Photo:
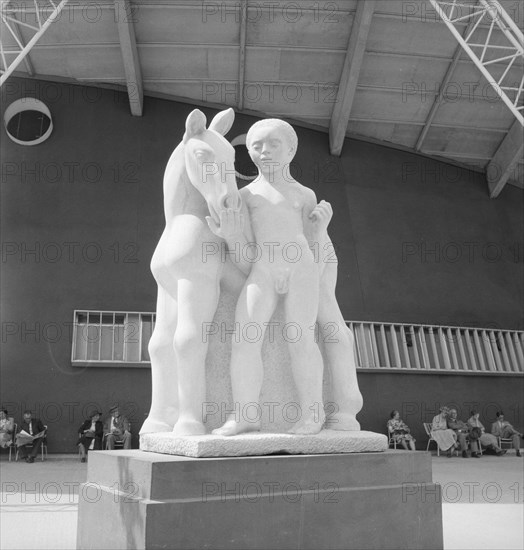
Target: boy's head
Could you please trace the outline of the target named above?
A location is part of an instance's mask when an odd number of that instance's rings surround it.
[[[296,132],[290,124],[280,119],[263,119],[252,125],[248,131],[246,137],[246,146],[248,150],[250,150],[253,137],[257,130],[268,128],[275,130],[292,150],[292,157],[295,153],[298,145],[298,138]]]

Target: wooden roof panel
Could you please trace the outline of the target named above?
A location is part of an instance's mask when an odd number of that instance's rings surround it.
[[[254,82],[252,86],[246,86],[244,97],[244,105],[246,109],[254,110],[266,113],[270,116],[308,118],[312,116],[319,117],[330,117],[333,109],[333,103],[328,101],[318,101],[318,92],[311,86],[304,86],[293,84],[275,84],[270,87],[256,86]],[[334,100],[337,95],[333,95]]]
[[[425,59],[414,56],[391,56],[367,52],[364,57],[359,80],[359,86],[374,86],[403,89],[408,93],[415,93],[416,91],[433,90],[437,89],[444,76],[449,65],[449,60],[435,60],[430,63]],[[411,84],[416,83],[415,88]]]
[[[435,117],[434,122],[452,127],[457,125],[462,126],[470,126],[492,129],[503,130],[508,131],[514,120],[514,116],[499,97],[494,101],[490,101],[483,99],[477,99],[471,100],[466,95],[455,100],[451,99],[442,103]]]
[[[432,103],[427,101],[423,101],[417,94],[411,96],[407,96],[397,92],[391,92],[375,89],[358,89],[356,94],[355,99],[351,113],[351,118],[361,119],[363,118],[380,122],[381,120],[395,122],[408,122],[423,123],[426,119]]]
[[[376,15],[373,20],[366,48],[368,51],[391,52],[407,54],[411,52],[416,54],[451,59],[456,48],[457,44],[445,26],[427,22],[414,21],[409,19],[381,17]]]
[[[198,2],[191,5],[170,9],[162,17],[162,12],[154,6],[143,4],[133,17],[137,41],[143,43],[211,44],[226,45],[239,44],[239,23],[233,12],[227,17],[220,11],[220,4],[208,3],[212,9],[206,12],[205,3]],[[224,6],[222,12],[226,11]]]
[[[324,6],[332,6],[332,9],[319,9],[320,3],[314,9],[297,9],[298,3],[288,3],[265,14],[262,9],[263,3],[256,3],[248,10],[247,25],[247,45],[257,45],[287,47],[295,47],[346,50],[350,30],[353,23],[354,14],[340,8],[340,4],[324,2]]]
[[[472,157],[475,156],[490,158],[494,155],[498,147],[498,141],[504,137],[504,133],[484,130],[452,127],[448,127],[432,126],[424,142],[424,150],[433,151],[438,151],[445,156],[449,154]]]
[[[315,83],[320,85],[332,83],[338,84],[342,70],[342,66],[345,58],[345,52],[319,51],[288,50],[282,49],[280,59],[280,80],[290,82],[306,82]]]
[[[67,5],[59,17],[49,25],[47,30],[37,43],[41,45],[58,45],[71,44],[88,46],[93,44],[110,43],[118,43],[118,36],[116,32],[115,15],[114,10],[106,5],[93,2],[83,6]],[[27,9],[21,14],[16,15],[18,19],[30,25],[37,26],[37,21],[32,2],[28,2]],[[22,25],[18,25],[25,43],[33,37],[34,31]],[[43,14],[49,14],[49,11],[44,11]]]
[[[191,79],[208,80],[213,81],[234,80],[238,79],[238,48],[222,46],[216,46],[212,48],[206,48],[189,45],[185,46],[155,46],[139,47],[139,54],[143,77],[147,79],[178,79],[182,80]]]
[[[414,146],[420,132],[421,126],[409,124],[401,124],[378,122],[354,121],[350,119],[348,127],[348,133],[352,135],[359,135],[405,146],[410,148]]]
[[[44,74],[52,68],[53,74],[56,76],[81,80],[86,79],[114,82],[125,78],[121,52],[119,45],[105,45],[90,49],[79,46],[73,46],[65,48],[54,47],[38,48],[31,51],[31,61],[37,73]]]

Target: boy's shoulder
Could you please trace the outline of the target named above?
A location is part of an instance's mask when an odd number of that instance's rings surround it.
[[[314,202],[316,205],[316,195],[314,191],[310,188],[301,184],[295,180],[294,179],[296,187],[295,188],[299,194],[300,194],[303,199],[309,202]]]

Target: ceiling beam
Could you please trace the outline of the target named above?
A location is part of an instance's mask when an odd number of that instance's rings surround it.
[[[142,116],[143,110],[143,85],[141,69],[138,55],[133,18],[134,11],[131,6],[129,0],[114,0],[115,8],[115,18],[118,30],[121,51],[123,59],[126,81],[131,113],[134,116]]]
[[[336,100],[333,110],[329,129],[330,151],[332,155],[340,156],[346,134],[352,106],[354,100],[368,36],[375,6],[375,0],[358,0],[356,13],[352,26]]]
[[[486,169],[490,198],[497,198],[504,187],[523,156],[524,150],[523,128],[519,121],[515,120],[509,131]]]
[[[238,100],[237,102],[239,111],[243,110],[244,104],[244,92],[245,70],[245,58],[246,40],[247,2],[240,5],[240,34],[239,45],[240,43],[239,52],[239,68],[238,91]]]

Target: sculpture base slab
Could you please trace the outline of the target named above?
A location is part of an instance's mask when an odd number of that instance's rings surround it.
[[[77,549],[204,549],[416,549],[443,548],[440,488],[431,481],[431,458],[429,453],[400,451],[319,455],[267,456],[199,459],[131,450],[94,451],[89,454],[87,482],[79,492],[78,534]]]
[[[290,434],[254,432],[228,437],[210,434],[199,436],[175,436],[171,433],[165,433],[145,434],[140,436],[140,450],[147,451],[165,454],[193,457],[225,457],[282,454],[320,454],[343,453],[374,452],[385,451],[388,447],[388,441],[386,435],[365,431],[346,431],[324,430],[314,435],[294,435]]]

